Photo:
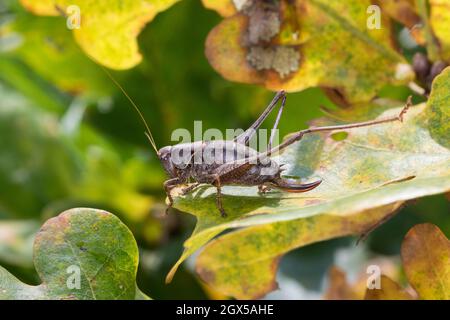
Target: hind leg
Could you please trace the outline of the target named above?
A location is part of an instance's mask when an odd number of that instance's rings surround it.
[[[222,217],[226,217],[227,215],[223,207],[222,198],[221,185],[220,176],[218,175],[216,175],[214,183],[215,186],[217,191],[216,196],[216,205],[220,212]]]

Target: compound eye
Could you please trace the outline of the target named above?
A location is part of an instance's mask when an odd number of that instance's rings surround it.
[[[170,146],[166,147],[162,147],[164,148],[160,149],[159,154],[160,159],[165,160],[169,159],[170,158],[171,148]]]

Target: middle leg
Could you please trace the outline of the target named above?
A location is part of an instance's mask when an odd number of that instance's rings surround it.
[[[216,188],[217,191],[216,196],[216,205],[220,212],[222,217],[226,217],[227,215],[223,207],[222,199],[221,184],[220,176],[217,174],[216,173],[215,178],[214,183],[213,183]]]
[[[208,175],[206,179],[210,181],[207,182],[215,187],[216,187],[216,206],[220,212],[222,217],[226,217],[227,215],[223,207],[222,198],[221,179],[220,174],[216,173],[213,174],[209,175]]]

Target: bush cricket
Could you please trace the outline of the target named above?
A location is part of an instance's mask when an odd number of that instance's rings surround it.
[[[312,127],[293,133],[278,146],[272,147],[275,131],[277,127],[286,102],[286,93],[282,91],[277,92],[273,99],[256,121],[245,131],[233,140],[223,140],[199,141],[157,148],[149,127],[140,110],[116,80],[107,72],[112,80],[124,94],[136,110],[146,129],[145,133],[149,140],[169,178],[164,183],[164,188],[169,201],[166,213],[173,204],[173,199],[171,195],[171,190],[176,187],[191,182],[195,182],[182,189],[182,194],[186,194],[201,184],[210,184],[216,188],[216,205],[222,217],[226,217],[226,212],[223,206],[222,195],[222,186],[227,185],[257,186],[259,193],[263,194],[272,188],[276,188],[290,192],[306,192],[319,186],[322,180],[318,180],[310,183],[301,183],[301,181],[286,178],[281,175],[283,171],[283,164],[280,165],[270,158],[272,154],[279,152],[295,142],[300,141],[306,134],[318,132],[342,130],[368,126],[395,121],[403,122],[403,116],[411,105],[411,96],[409,97],[405,106],[397,116],[377,120],[339,125],[319,127]],[[281,100],[280,106],[265,153],[259,152],[249,146],[250,140],[266,118],[274,109]],[[220,161],[209,161],[205,154],[213,158]]]

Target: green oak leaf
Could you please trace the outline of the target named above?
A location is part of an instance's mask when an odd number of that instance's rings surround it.
[[[256,187],[227,186],[223,188],[225,210],[230,215],[222,219],[215,205],[215,189],[211,187],[202,187],[185,196],[176,195],[175,208],[194,214],[198,220],[196,227],[190,238],[186,240],[184,253],[169,274],[167,280],[171,279],[180,263],[224,230],[237,228],[241,229],[215,239],[205,248],[198,259],[197,268],[203,280],[220,291],[239,298],[251,298],[260,297],[274,288],[274,277],[280,257],[288,251],[306,244],[349,234],[363,234],[390,217],[395,210],[405,201],[429,195],[448,192],[450,188],[450,151],[447,146],[450,135],[449,123],[446,119],[450,94],[450,67],[435,79],[429,102],[413,106],[405,116],[404,121],[348,130],[345,139],[333,139],[334,132],[310,135],[286,150],[275,160],[288,166],[287,175],[301,177],[305,180],[323,179],[322,184],[312,191],[300,194],[272,191],[263,196],[258,195]],[[401,111],[401,106],[384,111],[378,118],[396,115]],[[314,124],[321,125],[338,122],[329,119],[320,119]]]
[[[51,16],[65,15],[69,19],[77,19],[76,12],[71,9],[77,6],[79,10],[80,26],[74,29],[74,37],[83,50],[97,62],[113,69],[128,69],[138,64],[142,58],[138,48],[137,37],[144,26],[154,18],[156,14],[167,9],[180,0],[94,0],[21,0],[22,5],[30,11],[38,15]],[[66,21],[62,20],[60,28],[66,28]]]
[[[34,263],[37,272],[43,283],[37,286],[30,286],[20,281],[0,266],[0,299],[143,299],[148,298],[136,287],[136,275],[138,264],[138,250],[136,242],[130,230],[114,215],[105,211],[83,208],[76,208],[64,212],[58,216],[47,221],[36,235],[34,246]],[[80,278],[78,287],[76,278],[77,274]]]

